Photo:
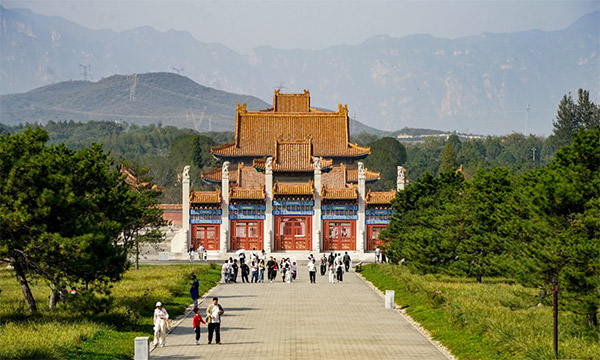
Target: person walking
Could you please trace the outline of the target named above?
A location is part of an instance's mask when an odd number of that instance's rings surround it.
[[[266,265],[268,279],[271,283],[272,279],[272,276],[274,264],[273,257],[271,256],[267,262]]]
[[[295,261],[294,261],[291,266],[291,280],[294,281],[296,280],[297,272],[297,266]]]
[[[240,264],[244,264],[245,262],[246,256],[244,251],[243,251],[241,252],[240,252],[239,256],[240,260]]]
[[[195,308],[199,307],[198,306],[199,290],[199,283],[196,276],[192,275],[192,282],[190,290],[190,294],[193,301],[194,307]]]
[[[193,321],[193,327],[195,334],[195,345],[199,345],[200,333],[200,325],[201,323],[206,325],[207,324],[202,318],[200,314],[200,310],[196,307],[194,309],[195,316],[194,314]]]
[[[258,274],[258,281],[262,283],[264,283],[265,265],[264,259],[260,259],[258,266],[259,273]]]
[[[215,332],[216,340],[216,344],[221,344],[220,333],[221,317],[224,313],[224,309],[218,302],[218,297],[214,297],[212,304],[208,306],[206,312],[208,324],[208,344],[212,344],[213,334]]]
[[[252,275],[251,280],[252,283],[257,283],[258,281],[258,265],[256,261],[257,260],[252,260],[251,265],[251,271]]]
[[[282,281],[285,282],[285,278],[286,274],[287,273],[289,269],[287,265],[285,257],[284,259],[283,257],[280,263],[281,273],[282,277]]]
[[[275,258],[273,262],[273,267],[272,274],[270,282],[273,282],[273,280],[276,280],[277,274],[279,267],[278,263],[277,262]]]
[[[375,251],[376,261],[376,263],[379,263],[380,262],[381,250],[378,246]]]
[[[169,316],[167,310],[162,307],[161,301],[157,302],[153,317],[154,329],[154,346],[159,345],[164,348],[166,340],[166,333],[168,329],[168,320]]]
[[[228,283],[229,281],[229,261],[226,260],[222,266],[222,282],[224,283]]]
[[[241,270],[242,282],[245,283],[249,283],[248,274],[249,276],[249,266],[245,263],[241,263],[240,268],[241,266]]]
[[[348,253],[349,252],[345,252],[345,256],[344,254],[343,259],[345,270],[345,272],[347,272],[349,271],[351,259]]]
[[[232,267],[233,271],[232,277],[232,281],[233,283],[237,283],[237,279],[239,268],[238,264],[237,263],[237,259],[234,259]]]
[[[334,268],[333,264],[330,264],[329,267],[328,271],[329,283],[332,284],[334,283]]]
[[[312,283],[316,283],[316,268],[315,259],[314,259],[308,263],[307,267],[308,267],[310,282]]]
[[[205,249],[203,245],[201,244],[199,248],[198,255],[199,260],[202,260]]]
[[[328,257],[328,265],[333,265],[334,263],[335,255],[334,257],[333,253],[332,251]]]
[[[342,261],[338,261],[338,263],[336,266],[336,274],[338,283],[343,281],[343,266]]]
[[[327,266],[327,258],[325,254],[323,254],[320,260],[320,270],[321,276],[324,276],[326,274]]]

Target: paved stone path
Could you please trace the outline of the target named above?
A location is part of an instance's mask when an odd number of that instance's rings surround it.
[[[221,337],[222,345],[207,345],[207,328],[202,324],[201,345],[195,345],[191,315],[182,322],[167,338],[165,347],[155,349],[151,354],[151,359],[356,359],[446,359],[446,357],[395,310],[385,309],[383,298],[353,272],[345,274],[343,283],[329,284],[326,276],[317,275],[317,284],[310,284],[305,266],[299,266],[299,278],[292,284],[282,283],[280,276],[277,282],[253,284],[222,284],[216,287],[205,301],[200,305],[202,317],[213,296],[218,296],[225,311],[222,322]]]

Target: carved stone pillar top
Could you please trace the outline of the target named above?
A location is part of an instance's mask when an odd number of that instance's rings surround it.
[[[358,162],[358,177],[361,178],[365,178],[365,170],[364,163],[362,162]]]
[[[265,174],[268,175],[272,174],[272,167],[273,157],[267,157],[265,164]]]
[[[183,181],[189,181],[190,179],[189,170],[190,172],[190,167],[191,166],[187,165],[184,167],[183,174]]]
[[[313,161],[314,173],[316,174],[320,174],[321,172],[321,170],[320,157],[313,157]]]
[[[222,166],[222,176],[224,177],[228,177],[229,173],[229,168],[230,162],[226,161],[225,161]]]

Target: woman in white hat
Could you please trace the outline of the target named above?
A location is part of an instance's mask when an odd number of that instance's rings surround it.
[[[167,329],[167,323],[169,316],[167,311],[162,306],[162,302],[158,302],[157,301],[153,319],[154,321],[154,345],[158,345],[160,342],[160,346],[164,348]]]

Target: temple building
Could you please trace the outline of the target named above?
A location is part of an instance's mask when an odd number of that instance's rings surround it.
[[[182,219],[187,238],[172,244],[172,251],[184,252],[191,247],[196,249],[202,244],[209,252],[220,256],[240,249],[269,251],[302,251],[316,253],[334,251],[361,253],[374,250],[378,244],[377,235],[388,223],[393,211],[390,204],[397,191],[404,188],[404,168],[398,167],[398,187],[387,192],[367,192],[366,183],[377,181],[381,174],[365,168],[360,160],[370,155],[370,148],[350,143],[348,108],[340,104],[335,112],[317,110],[310,107],[310,95],[308,91],[298,94],[283,94],[275,90],[272,108],[260,111],[247,111],[246,104],[238,105],[235,121],[235,141],[211,148],[212,155],[223,161],[222,167],[202,174],[203,182],[215,185],[212,191],[189,191],[189,167],[185,168],[183,175],[183,198]]]

